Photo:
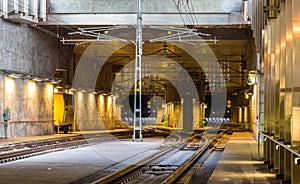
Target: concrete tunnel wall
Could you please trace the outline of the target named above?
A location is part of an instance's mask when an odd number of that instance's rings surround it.
[[[53,85],[49,82],[40,82],[32,80],[32,76],[49,77],[54,77],[56,68],[65,68],[72,50],[69,46],[63,49],[58,39],[40,31],[30,26],[23,24],[17,24],[5,21],[0,18],[0,72],[0,109],[3,114],[5,108],[11,109],[11,118],[7,124],[7,132],[4,133],[4,120],[2,114],[0,117],[0,137],[4,137],[6,133],[8,137],[14,137],[29,136],[53,134]],[[23,78],[15,79],[6,76],[10,73],[15,73],[13,72],[24,74]]]

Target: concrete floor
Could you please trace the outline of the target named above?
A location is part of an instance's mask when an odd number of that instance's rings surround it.
[[[121,140],[114,142],[106,142],[89,146],[52,153],[33,157],[8,163],[0,164],[0,184],[15,183],[72,183],[84,177],[100,171],[105,175],[126,166],[131,165],[157,151],[158,146],[162,144],[164,140],[160,138],[145,138],[143,142],[136,142]],[[203,165],[213,166],[208,174],[206,171],[199,172],[193,179],[193,183],[198,183],[199,179],[204,181],[203,174],[204,172],[207,182],[205,183],[228,183],[233,184],[246,183],[281,183],[275,177],[275,173],[270,173],[263,161],[258,160],[257,150],[257,143],[254,139],[251,133],[240,132],[235,132],[227,143],[224,152],[219,151],[217,158],[208,159]],[[25,139],[32,140],[39,139],[37,136],[30,138],[20,138],[16,140],[1,140],[0,145],[21,141]],[[61,136],[67,136],[72,134],[53,135],[52,137]]]
[[[70,183],[98,171],[104,170],[112,165],[116,165],[121,162],[122,162],[121,168],[132,164],[159,150],[155,149],[163,142],[163,139],[157,138],[145,138],[143,142],[132,142],[131,140],[97,144],[95,145],[73,149],[47,154],[33,157],[13,162],[5,163],[0,165],[0,184],[15,183],[31,184],[34,183]]]
[[[235,132],[230,138],[222,155],[214,171],[209,179],[207,183],[213,184],[217,183],[240,184],[248,184],[258,183],[262,184],[275,183],[281,183],[275,179],[275,174],[270,172],[267,168],[267,166],[263,164],[263,161],[259,161],[257,156],[258,150],[257,143],[253,137],[253,133],[241,132]]]

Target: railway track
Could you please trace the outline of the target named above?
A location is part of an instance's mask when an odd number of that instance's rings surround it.
[[[130,177],[135,177],[143,173],[144,171],[142,167],[145,162],[149,162],[155,159],[158,159],[163,155],[167,153],[172,151],[174,146],[176,145],[180,145],[179,142],[181,142],[181,138],[175,135],[171,135],[165,138],[164,144],[157,147],[153,150],[152,150],[150,154],[147,152],[143,152],[138,155],[132,156],[133,164],[136,160],[140,160],[141,158],[145,158],[138,162],[129,166],[127,166],[123,163],[128,161],[129,160],[125,160],[115,164],[113,164],[102,170],[100,170],[92,174],[72,182],[72,184],[91,183],[95,182],[96,181],[101,177],[102,183],[110,183],[109,181],[115,182],[116,179],[119,179],[119,176],[125,175],[130,173],[134,173],[135,175],[136,176],[131,175]],[[117,169],[118,173],[114,173]],[[136,171],[139,170],[138,172]]]
[[[31,141],[11,144],[6,146],[0,147],[0,163],[5,163],[43,154],[60,151],[67,149],[72,149],[80,147],[103,142],[114,141],[118,139],[130,139],[132,136],[132,131],[121,133],[107,133],[95,134],[81,135],[83,134],[72,136],[64,137],[34,141]],[[144,137],[158,136],[163,134],[152,132],[144,133]]]
[[[195,150],[199,148],[202,145],[194,146],[196,145],[195,141],[191,141],[191,138],[187,138],[183,135],[174,133],[170,135],[177,141],[173,145],[167,146],[142,160],[134,164],[107,175],[99,179],[92,182],[89,178],[95,176],[90,176],[85,178],[85,180],[79,180],[73,183],[106,183],[159,183],[165,179],[169,174],[175,170],[185,161],[183,158],[187,159],[194,154]],[[179,163],[171,163],[175,160],[182,161]],[[145,181],[145,179],[149,179],[149,181]]]
[[[187,163],[180,168],[177,173],[172,176],[170,176],[168,181],[164,181],[163,183],[170,183],[185,184],[190,184],[195,173],[199,171],[203,164],[213,151],[218,150],[222,150],[225,148],[225,144],[228,140],[227,131],[228,133],[229,129],[224,129],[223,131],[214,136],[213,137],[208,135],[207,139],[209,143],[206,148],[203,149],[198,152],[196,157],[191,158]]]
[[[87,180],[89,183],[98,184],[112,184],[118,183],[123,184],[127,183],[134,184],[146,183],[152,184],[162,183],[166,184],[178,182],[183,177],[187,178],[191,177],[186,173],[198,159],[208,150],[215,138],[214,136],[208,136],[205,138],[198,134],[197,134],[189,138],[185,138],[178,136],[178,140],[176,144],[172,146],[169,146],[156,153],[155,153],[140,161],[133,165],[126,167],[108,175],[92,182]],[[73,183],[79,183],[83,181],[78,182]]]

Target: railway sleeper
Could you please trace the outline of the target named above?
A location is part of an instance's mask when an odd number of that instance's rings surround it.
[[[146,167],[148,168],[144,168],[140,170],[138,170],[134,172],[134,171],[127,175],[123,177],[121,177],[117,179],[116,178],[116,182],[113,181],[109,183],[124,183],[124,184],[129,182],[130,181],[131,181],[138,177],[142,174],[146,172],[148,170],[149,170],[150,167]]]

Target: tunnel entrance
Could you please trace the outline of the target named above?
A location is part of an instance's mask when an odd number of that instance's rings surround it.
[[[155,122],[157,117],[157,109],[155,105],[151,103],[153,103],[150,97],[146,95],[142,95],[142,116],[142,122]],[[122,109],[122,120],[131,124],[133,123],[134,102],[134,94],[132,94],[128,96],[122,101],[123,108]],[[139,103],[139,99],[137,97],[137,103]]]

